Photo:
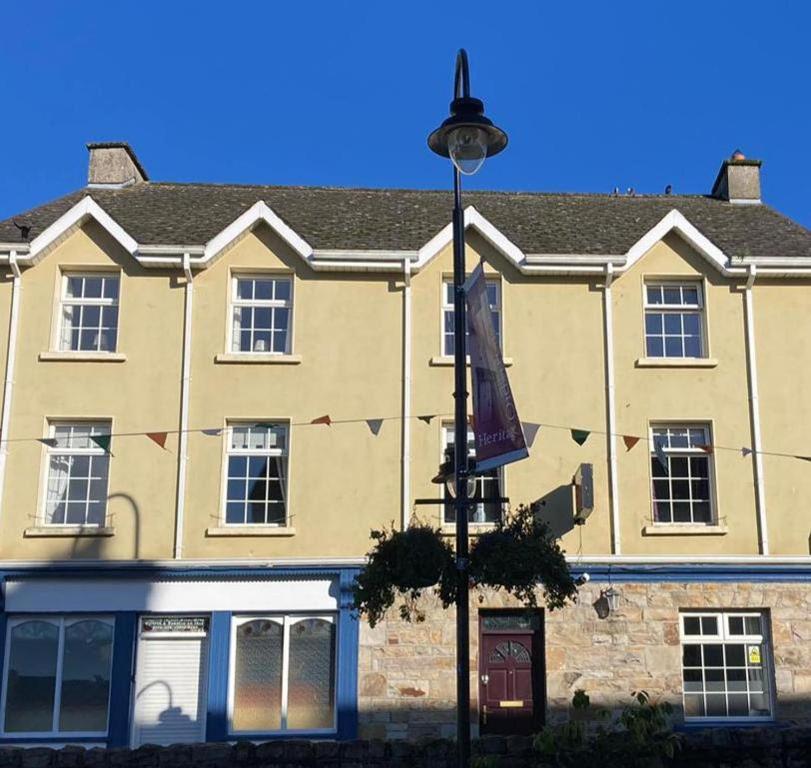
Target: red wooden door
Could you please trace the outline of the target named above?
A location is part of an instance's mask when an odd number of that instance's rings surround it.
[[[499,624],[505,628],[489,632],[487,617],[482,618],[479,651],[480,693],[480,729],[482,733],[509,734],[522,734],[531,733],[538,729],[542,722],[543,705],[542,686],[542,646],[539,628],[522,627],[521,616],[516,615],[513,622],[508,615],[499,617]]]

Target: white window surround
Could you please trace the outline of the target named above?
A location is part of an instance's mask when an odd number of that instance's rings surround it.
[[[716,532],[721,532],[717,516],[715,473],[713,455],[704,451],[700,445],[712,446],[711,425],[706,422],[657,422],[649,426],[649,454],[651,477],[651,512],[652,526],[644,532],[649,535],[652,530],[666,530],[672,533],[694,533],[694,527],[703,526]],[[667,459],[667,471],[662,468],[655,449],[657,441],[661,443],[662,450]]]
[[[497,482],[499,496],[505,496],[504,489],[504,467],[492,470],[476,477],[476,494],[483,496],[493,483]],[[469,519],[469,528],[473,531],[480,529],[486,530],[492,528],[497,521],[476,520],[475,517],[484,517],[486,503],[482,502],[475,507],[469,507],[469,516],[475,519]],[[441,426],[442,432],[440,464],[446,461],[445,451],[447,447],[452,446],[455,442],[454,428],[452,422],[443,422]],[[442,505],[440,515],[441,527],[447,531],[455,531],[455,521],[445,521],[446,506]],[[469,427],[467,432],[468,444],[468,454],[469,458],[475,459],[475,434]],[[444,484],[440,486],[440,493],[442,497],[446,497],[446,488]],[[503,517],[503,504],[497,503],[502,515]]]
[[[279,419],[248,420],[228,421],[224,430],[221,516],[219,526],[207,530],[207,536],[251,534],[292,535],[290,507],[290,453],[291,433],[289,420]],[[261,475],[264,482],[264,499],[260,499],[255,503],[263,503],[263,521],[249,522],[248,517],[253,511],[250,493],[261,483],[252,481],[254,466],[264,461]],[[272,512],[277,512],[280,502],[283,509],[283,520],[268,521]],[[239,510],[241,506],[241,521],[229,522],[229,509],[234,520]],[[281,502],[277,497],[281,491]]]
[[[32,738],[65,737],[66,741],[77,738],[106,738],[109,729],[110,695],[112,687],[112,658],[115,634],[115,620],[113,616],[89,614],[72,614],[68,615],[50,614],[26,614],[10,617],[7,624],[3,665],[2,696],[0,700],[0,734],[6,737],[19,738]],[[112,635],[110,646],[110,660],[108,671],[107,727],[100,731],[59,731],[59,723],[61,708],[65,637],[65,630],[84,621],[94,621],[102,623],[110,627]],[[12,648],[12,633],[14,629],[28,622],[44,622],[58,628],[58,638],[53,701],[52,727],[50,731],[6,731],[9,667]]]
[[[339,649],[336,615],[331,613],[264,613],[260,614],[233,616],[231,621],[230,636],[227,706],[228,733],[232,735],[249,734],[269,734],[284,733],[295,734],[299,729],[288,729],[290,650],[290,628],[300,621],[316,619],[332,624],[334,633],[334,656],[332,663],[334,691],[332,705],[333,722],[330,728],[305,729],[299,730],[308,733],[331,734],[337,730],[337,685]],[[234,730],[234,707],[236,680],[235,670],[236,666],[237,631],[240,626],[258,620],[263,620],[282,625],[283,636],[282,643],[281,693],[280,710],[281,728],[257,731]]]
[[[256,362],[284,357],[284,362],[294,363],[293,344],[294,274],[287,272],[253,272],[233,271],[230,276],[229,304],[226,353],[215,357],[216,362]]]
[[[36,535],[41,530],[46,529],[55,533],[62,532],[66,535],[80,535],[94,529],[98,530],[100,535],[109,535],[107,509],[110,463],[111,454],[91,440],[90,435],[111,435],[113,423],[109,420],[85,420],[53,419],[48,421],[48,439],[57,441],[57,446],[45,445],[42,478],[43,485],[38,523],[34,529],[28,529],[27,535]]]
[[[431,365],[453,365],[453,321],[454,313],[453,290],[453,281],[451,277],[443,276],[441,286],[440,339],[440,355],[430,359]],[[500,276],[486,275],[485,280],[491,309],[497,316],[497,327],[496,331],[499,344],[503,355],[504,345],[503,299],[503,288]],[[505,359],[505,364],[512,365],[512,360]]]
[[[123,359],[117,351],[118,346],[121,279],[121,271],[81,269],[64,269],[60,274],[57,316],[52,350],[40,355],[41,360],[75,359],[80,360],[106,360],[109,356],[117,361]]]
[[[709,721],[738,722],[768,722],[774,719],[774,686],[768,612],[737,609],[716,611],[701,609],[680,612],[679,625],[682,654],[683,699],[686,723],[700,723]],[[739,714],[745,705],[747,714]],[[729,715],[730,708],[738,712]]]
[[[704,284],[698,279],[681,279],[647,278],[643,284],[643,322],[644,356],[637,361],[637,367],[676,367],[680,366],[711,367],[718,362],[708,357],[708,332]]]

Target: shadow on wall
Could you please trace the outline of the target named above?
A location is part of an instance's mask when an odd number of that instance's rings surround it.
[[[574,528],[574,512],[573,487],[570,483],[557,487],[532,503],[531,508],[536,517],[547,524],[553,536],[559,539]]]

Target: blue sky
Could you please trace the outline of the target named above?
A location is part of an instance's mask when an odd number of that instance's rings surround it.
[[[448,165],[431,154],[424,143],[428,132],[446,116],[456,48],[466,46],[471,58],[473,94],[485,99],[488,114],[510,134],[510,147],[467,183],[470,188],[606,192],[617,186],[658,193],[671,183],[675,192],[708,192],[721,161],[736,148],[764,160],[764,200],[811,227],[811,108],[808,39],[811,4],[647,0],[643,2],[405,2],[151,2],[55,2],[4,2],[0,81],[5,107],[0,127],[0,214],[2,218],[84,185],[87,140],[129,140],[154,180],[446,188],[451,180]]]

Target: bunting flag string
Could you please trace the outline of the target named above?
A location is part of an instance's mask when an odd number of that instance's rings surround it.
[[[623,435],[623,440],[626,447],[626,451],[632,450],[640,440],[641,438],[636,436],[628,435]]]
[[[586,441],[590,435],[590,431],[586,430],[572,428],[570,430],[572,439],[579,445],[582,446]]]
[[[377,436],[381,429],[384,419],[380,418],[376,418],[374,419],[367,419],[366,422],[369,428],[373,435]]]

